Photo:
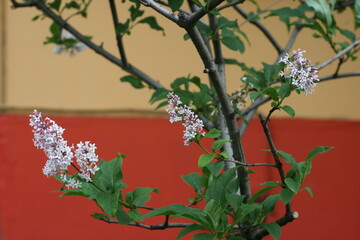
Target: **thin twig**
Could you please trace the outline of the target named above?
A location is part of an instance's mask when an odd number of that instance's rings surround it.
[[[156,208],[145,206],[133,206],[137,209],[142,209],[151,210],[151,211],[155,209]]]
[[[326,76],[319,78],[320,81],[318,82],[324,82],[330,80],[339,79],[337,78],[342,78],[353,77],[360,76],[360,72],[350,72],[348,73],[344,73],[334,74]]]
[[[220,11],[225,9],[229,7],[231,7],[242,3],[246,0],[236,0],[238,1],[233,1],[229,3],[223,5],[217,8],[215,9],[219,11]]]
[[[135,222],[136,223],[130,223],[126,225],[132,226],[144,228],[150,230],[161,230],[169,228],[184,228],[192,224],[190,223],[170,223],[166,222],[162,224],[160,224],[148,225]],[[99,220],[101,220],[108,223],[118,223],[118,221],[113,219],[105,218],[103,218]]]
[[[282,183],[285,184],[285,176],[284,171],[282,167],[282,164],[276,152],[277,151],[273,141],[269,130],[267,126],[267,122],[260,113],[259,115],[260,121],[267,139],[270,149],[271,152],[277,167]],[[268,121],[268,118],[267,119]]]
[[[200,8],[187,17],[182,25],[182,27],[186,28],[190,28],[194,26],[198,20],[199,20],[209,12],[215,8],[223,2],[225,0],[212,0],[209,4],[207,9],[201,8]]]
[[[322,63],[316,66],[316,68],[320,70],[321,69],[328,65],[342,56],[351,50],[356,47],[360,44],[360,38],[354,41],[354,42],[334,56],[328,59]]]
[[[277,165],[273,164],[266,163],[262,163],[246,164],[239,161],[228,159],[223,159],[223,161],[233,162],[234,163],[242,166],[249,167],[256,167],[260,166],[273,167],[277,168]]]
[[[259,101],[254,101],[254,103],[247,108],[242,112],[242,116],[244,116],[248,115],[251,111],[255,110],[256,111],[258,107],[259,107],[265,103],[271,100],[270,96],[265,98],[257,100]]]
[[[112,17],[117,43],[118,48],[121,59],[124,65],[127,66],[128,64],[125,52],[124,46],[122,40],[122,35],[117,32],[117,27],[119,23],[116,7],[115,2],[114,0],[109,0],[109,3],[111,11]]]
[[[265,36],[270,42],[279,54],[283,51],[281,47],[277,41],[276,41],[275,37],[271,34],[267,28],[257,21],[252,21],[251,19],[245,11],[238,6],[234,6],[234,9],[243,17],[248,21],[259,29]]]
[[[248,19],[240,24],[239,27],[242,26],[248,22],[252,20],[250,19],[255,18],[259,16],[263,13],[265,12],[277,4],[281,1],[283,0],[277,0],[275,1],[260,11],[256,14],[257,15],[252,16],[252,18]]]
[[[139,0],[144,6],[149,7],[153,9],[160,14],[170,20],[178,24],[180,23],[179,18],[180,17],[171,11],[163,7],[159,4],[156,2],[152,0]]]

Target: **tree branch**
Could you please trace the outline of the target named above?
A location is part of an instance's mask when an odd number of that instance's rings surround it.
[[[118,48],[121,59],[124,65],[124,66],[128,66],[128,64],[126,56],[125,51],[122,40],[122,35],[117,32],[117,27],[119,22],[116,8],[115,1],[113,0],[109,0],[109,3],[112,17],[117,43]]]
[[[232,140],[231,144],[233,151],[233,157],[246,164],[246,162],[242,146],[235,116],[235,112],[230,103],[224,86],[222,83],[221,77],[218,70],[216,65],[213,60],[210,53],[202,39],[201,35],[196,27],[192,26],[194,27],[186,28],[186,30],[189,35],[201,58],[206,70],[209,75],[210,80],[215,89],[217,93],[217,96],[221,105],[221,110],[224,116],[227,127],[229,131],[230,139]],[[246,167],[238,168],[238,174],[241,193],[247,197],[244,199],[249,199],[251,195],[250,185],[249,180],[248,173]]]
[[[287,225],[286,224],[291,222],[298,218],[299,216],[298,212],[293,212],[290,210],[288,210],[291,206],[287,207],[286,208],[286,212],[283,217],[279,218],[276,222],[280,227]],[[258,231],[253,233],[250,239],[259,240],[268,235],[269,235],[269,232],[267,231],[268,230],[262,229]]]
[[[265,120],[261,114],[259,114],[260,121],[267,139],[268,143],[270,147],[271,152],[277,167],[282,183],[285,184],[285,175],[282,166],[282,164],[276,152],[277,151],[273,141],[269,130],[267,126],[267,122],[268,118]]]
[[[233,1],[217,8],[215,9],[219,11],[220,11],[229,7],[231,7],[242,3],[246,0],[236,0],[238,1]]]
[[[171,11],[165,8],[164,8],[160,5],[154,1],[152,0],[139,0],[144,6],[149,7],[153,9],[157,12],[163,16],[179,25],[180,23],[179,18],[180,17]]]
[[[285,47],[281,53],[280,53],[275,62],[277,63],[292,47],[299,33],[302,28],[302,26],[300,25],[296,25],[291,34]]]
[[[34,6],[38,7],[41,11],[58,24],[63,28],[70,32],[76,39],[82,42],[95,52],[111,62],[121,68],[125,71],[133,75],[146,83],[150,86],[156,89],[164,87],[159,83],[143,72],[135,67],[129,64],[126,67],[123,62],[123,61],[117,58],[113,55],[107,51],[103,49],[103,47],[97,45],[83,35],[63,19],[46,6],[43,1],[39,0],[32,0],[26,5],[14,5],[17,7],[30,7]],[[12,1],[15,2],[17,1]]]
[[[249,167],[265,166],[269,167],[273,167],[277,168],[277,167],[275,164],[263,163],[246,164],[236,160],[227,159],[223,159],[223,161],[233,162],[234,163],[242,166]]]
[[[15,8],[26,7],[30,7],[35,6],[35,3],[32,1],[24,2],[20,3],[15,0],[11,0],[11,1],[13,5],[12,7]]]
[[[351,77],[360,76],[360,72],[348,72],[350,73],[346,73],[334,74],[330,75],[319,78],[320,81],[318,82],[325,82],[323,81],[333,80],[339,78],[344,78]]]
[[[330,64],[334,61],[336,60],[351,50],[356,47],[360,44],[360,38],[356,40],[351,44],[343,50],[339,52],[339,53],[325,61],[317,66],[315,67],[319,69],[319,70]]]
[[[269,32],[267,28],[265,27],[260,23],[256,21],[252,21],[251,19],[245,11],[238,6],[235,5],[234,8],[238,13],[248,21],[259,29],[265,36],[270,42],[279,54],[283,51],[281,47],[276,40],[273,35]]]
[[[169,228],[183,228],[188,226],[192,224],[190,223],[169,223],[165,220],[166,221],[162,224],[160,224],[148,225],[135,222],[136,223],[130,223],[126,225],[133,226],[143,228],[150,230],[163,230]],[[99,220],[101,220],[108,223],[117,223],[118,225],[118,221],[116,220],[111,219],[107,218],[103,218]]]
[[[215,8],[225,0],[212,0],[209,4],[207,9],[201,8],[199,8],[199,9],[188,16],[182,25],[182,27],[186,28],[190,28],[194,26],[198,20],[199,20],[209,12]]]

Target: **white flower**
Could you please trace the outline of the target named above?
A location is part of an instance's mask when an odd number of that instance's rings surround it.
[[[86,143],[81,142],[77,144],[77,148],[75,151],[75,157],[77,158],[77,162],[80,168],[80,171],[79,176],[88,182],[91,182],[91,176],[95,174],[99,169],[97,165],[98,160],[98,156],[95,153],[96,148],[95,144],[92,144],[88,141],[84,142]]]
[[[169,121],[172,123],[177,122],[183,122],[183,126],[185,127],[184,134],[183,139],[184,137],[184,146],[188,146],[192,140],[199,134],[204,135],[203,128],[204,126],[202,120],[198,119],[198,116],[193,112],[191,107],[185,105],[181,106],[182,103],[179,97],[171,91],[168,95],[168,101],[170,106],[165,110],[169,113],[170,117]]]
[[[81,187],[81,182],[77,179],[74,177],[69,177],[69,176],[65,174],[61,174],[60,176],[60,180],[63,182],[66,187],[71,188],[77,189],[77,188]]]
[[[53,51],[56,54],[60,54],[64,51],[66,51],[70,56],[74,56],[75,54],[75,52],[80,52],[86,49],[87,49],[87,47],[84,43],[80,42],[77,42],[71,49],[63,44],[56,44]],[[75,39],[76,40],[75,36],[74,36],[69,32],[65,31],[67,30],[62,29],[61,36],[61,40],[71,39]]]
[[[306,51],[302,51],[298,50],[294,50],[291,56],[287,54],[278,61],[286,64],[285,70],[280,72],[280,76],[287,78],[291,78],[292,82],[291,83],[300,90],[304,90],[306,95],[314,92],[314,88],[319,80],[318,75],[317,77],[318,70],[315,66],[311,64],[311,61],[303,57],[303,53]]]
[[[73,154],[72,151],[72,147],[67,146],[67,141],[64,140],[62,136],[64,129],[56,124],[55,122],[48,118],[43,119],[41,114],[34,110],[33,115],[30,115],[30,124],[33,128],[34,138],[34,145],[39,148],[42,149],[48,158],[48,159],[43,169],[43,173],[48,176],[51,176],[56,174],[67,170],[69,165],[72,163]]]

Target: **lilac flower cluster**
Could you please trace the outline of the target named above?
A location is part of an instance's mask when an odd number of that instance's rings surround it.
[[[74,156],[73,150],[74,146],[68,146],[66,141],[63,139],[62,135],[65,129],[57,125],[54,121],[47,117],[44,120],[42,116],[36,109],[30,117],[30,124],[33,128],[34,138],[34,146],[43,150],[48,159],[43,169],[43,173],[48,176],[60,175],[60,178],[67,187],[78,188],[82,184],[76,177],[67,175],[69,166],[74,163],[72,160]],[[96,164],[98,161],[98,157],[95,153],[96,145],[89,142],[84,143],[80,142],[77,146],[75,153],[79,167],[79,172],[78,176],[88,182],[91,181],[91,174],[95,174],[99,169]]]
[[[77,162],[80,168],[80,171],[79,176],[86,180],[87,182],[91,181],[91,175],[95,174],[99,169],[97,165],[98,160],[98,156],[95,153],[96,148],[95,144],[92,144],[88,141],[84,142],[86,143],[81,142],[77,144],[77,148],[75,151],[75,157],[77,158]]]
[[[182,122],[185,128],[184,133],[183,139],[184,137],[184,146],[188,146],[192,140],[199,134],[204,135],[203,128],[204,126],[202,120],[199,119],[197,115],[193,112],[191,107],[186,105],[182,106],[182,103],[179,97],[171,91],[168,95],[169,108],[166,109],[170,116],[170,123],[178,122]]]
[[[317,77],[318,70],[315,66],[311,64],[311,61],[303,57],[303,53],[306,51],[302,51],[298,50],[294,50],[291,56],[287,54],[279,60],[287,65],[284,70],[280,72],[280,76],[292,79],[292,84],[300,90],[304,90],[306,95],[314,92],[314,88],[319,80],[318,75]]]

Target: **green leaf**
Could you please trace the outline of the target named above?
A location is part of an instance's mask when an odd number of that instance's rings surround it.
[[[208,36],[208,37],[212,36],[213,32],[211,28],[206,24],[200,21],[199,20],[196,24],[196,26],[200,32],[202,36]]]
[[[215,155],[213,154],[202,154],[199,158],[198,162],[198,166],[199,168],[203,168],[205,166],[209,163],[215,158]]]
[[[90,216],[94,218],[95,219],[99,219],[97,220],[107,218],[107,216],[101,213],[95,213]]]
[[[140,8],[133,6],[135,5],[131,5],[131,7],[129,9],[130,13],[131,21],[135,21],[138,17],[141,17],[144,13],[145,12],[139,9]]]
[[[80,5],[75,1],[70,1],[72,2],[66,3],[65,8],[69,9],[73,8],[76,9],[80,9]]]
[[[118,207],[118,202],[120,193],[119,189],[112,192],[105,191],[100,189],[94,185],[90,183],[82,183],[82,188],[87,195],[89,196],[88,198],[95,201],[98,205],[104,212],[107,216],[114,217]]]
[[[262,94],[268,95],[270,97],[275,101],[277,101],[279,97],[277,92],[275,88],[270,87],[265,89],[262,92]]]
[[[144,206],[146,202],[148,202],[151,198],[151,196],[149,194],[152,192],[157,192],[158,194],[158,189],[156,188],[141,187],[137,187],[135,190],[126,194],[126,202],[127,202],[131,205],[140,206]]]
[[[358,0],[356,0],[354,6],[354,10],[355,22],[356,28],[360,27],[360,1]]]
[[[119,207],[116,213],[115,214],[115,215],[117,219],[119,224],[124,225],[126,225],[133,221],[133,219],[121,208],[123,207]]]
[[[223,157],[223,158],[228,159],[229,157],[229,155],[227,151],[222,151],[224,152],[220,152],[217,154]]]
[[[126,75],[128,76],[121,77],[120,80],[122,82],[127,82],[131,84],[133,88],[140,89],[145,87],[140,79],[137,78],[131,75]]]
[[[153,93],[149,102],[152,104],[153,104],[158,101],[163,99],[167,99],[167,94],[168,96],[169,91],[164,88],[160,88],[158,89]]]
[[[232,21],[227,19],[226,17],[222,16],[218,18],[218,29],[234,28],[238,28],[238,25],[236,21]]]
[[[61,0],[55,0],[47,5],[49,5],[49,7],[50,7],[58,11],[59,11],[60,6],[61,4]]]
[[[198,224],[191,224],[180,230],[176,238],[177,239],[179,239],[185,235],[191,232],[199,230],[203,230],[207,229],[203,226]]]
[[[196,193],[201,193],[202,189],[203,189],[203,185],[201,183],[201,177],[199,173],[195,172],[187,175],[182,176],[182,179],[188,184],[195,189]]]
[[[61,35],[61,26],[55,22],[53,22],[50,27],[50,30],[54,38],[59,39]]]
[[[216,235],[214,235],[207,233],[198,233],[200,234],[195,234],[192,239],[193,240],[214,240],[216,237]]]
[[[213,199],[221,203],[226,204],[225,198],[226,198],[225,194],[228,192],[231,192],[230,186],[232,182],[236,179],[236,168],[232,168],[232,169],[226,171],[222,173],[218,176],[213,179],[209,185],[205,193],[206,200],[209,201]]]
[[[280,195],[278,194],[274,194],[276,195],[271,195],[266,198],[263,203],[264,205],[264,207],[267,213],[269,213],[273,212],[274,209],[276,204],[280,199]]]
[[[173,83],[172,82],[170,86],[174,91],[181,90],[181,86],[184,86],[184,90],[189,90],[189,83],[190,79],[185,77],[183,77],[175,79]]]
[[[130,209],[127,214],[128,214],[129,217],[133,219],[133,221],[141,221],[142,214],[141,213],[138,209]]]
[[[224,139],[218,139],[220,140],[216,140],[212,145],[212,151],[214,152],[219,149],[221,149],[224,145],[224,144],[232,141]]]
[[[276,223],[266,223],[268,224],[263,224],[264,229],[268,231],[271,236],[276,240],[278,240],[280,238],[281,232],[281,227]]]
[[[288,204],[291,200],[293,197],[295,193],[291,190],[288,188],[284,188],[280,193],[280,197],[284,204]]]
[[[262,95],[262,92],[254,91],[256,92],[251,92],[250,94],[250,98],[253,103],[256,99],[257,98]]]
[[[240,195],[236,193],[227,193],[226,195],[226,199],[227,201],[234,210],[236,212],[238,208],[242,205],[245,197],[245,195]]]
[[[235,36],[229,37],[231,36],[226,36],[221,38],[221,42],[228,48],[231,50],[237,51],[238,50],[241,52],[239,53],[244,53],[245,49],[244,43],[243,42],[239,37]]]
[[[123,34],[127,33],[127,34],[129,33],[130,19],[126,19],[128,20],[124,23],[118,23],[116,26],[116,33],[119,34]]]
[[[292,178],[285,178],[285,180],[284,180],[286,184],[289,188],[291,190],[295,193],[297,193],[301,183],[297,181]]]
[[[207,134],[206,132],[204,136],[210,138],[217,138],[221,136],[221,131],[215,128],[212,128]]]
[[[213,162],[215,163],[210,163],[204,168],[208,169],[208,170],[214,177],[218,176],[220,172],[224,167],[224,162]]]
[[[119,189],[126,187],[126,186],[122,181],[123,178],[122,175],[121,167],[122,163],[122,159],[125,157],[120,152],[116,158],[110,161],[104,161],[102,160],[98,166],[100,167],[99,171],[95,174],[93,178],[93,182],[97,184],[104,190],[111,192],[113,192]]]
[[[210,220],[212,225],[213,229],[217,229],[221,217],[224,210],[221,206],[219,202],[214,199],[210,199],[212,200],[208,201],[204,209],[204,212]]]
[[[158,24],[155,17],[151,16],[147,17],[139,21],[138,23],[143,23],[149,25],[150,27],[151,28],[158,31],[162,31],[164,36],[165,34],[164,29],[160,26]]]
[[[168,0],[169,7],[171,8],[173,12],[175,12],[182,6],[183,2],[183,0]]]
[[[174,204],[160,208],[158,208],[148,213],[141,217],[141,219],[145,219],[151,217],[163,215],[174,215],[183,214],[191,212],[192,209],[188,207],[184,206],[180,204]]]
[[[295,116],[295,110],[291,107],[287,105],[283,106],[281,106],[280,109],[284,110],[290,117],[294,118]]]
[[[288,83],[282,83],[281,88],[280,86],[279,92],[278,94],[281,99],[282,97],[282,99],[287,97],[290,96],[291,92],[291,85]]]
[[[298,164],[295,160],[292,155],[289,154],[279,150],[275,152],[277,153],[277,155],[281,157],[287,162],[291,164],[297,172],[301,172],[300,171]]]
[[[323,146],[319,146],[315,148],[311,151],[309,153],[305,161],[307,162],[312,160],[316,155],[328,152],[329,151],[332,149],[333,149],[333,147]]]
[[[331,150],[334,147],[319,146],[310,151],[306,159],[305,160],[303,171],[303,178],[308,174],[311,172],[312,164],[312,159],[318,154],[325,153]]]
[[[64,196],[81,196],[88,197],[81,188],[77,188],[79,189],[67,189],[62,191],[66,193],[64,193],[59,196],[60,198]]]
[[[253,203],[259,196],[268,191],[278,186],[268,186],[270,187],[266,187],[257,191],[251,198],[249,201],[249,203]]]
[[[283,184],[278,182],[269,181],[269,182],[260,183],[262,184],[260,185],[267,186],[283,186]]]
[[[306,0],[306,4],[312,8],[313,8],[315,12],[319,14],[322,19],[325,23],[327,28],[330,28],[332,25],[332,12],[329,5],[326,0]]]
[[[302,187],[301,188],[301,189],[305,189],[309,194],[312,198],[313,197],[313,193],[311,189],[312,188],[310,188],[306,186]]]
[[[274,82],[278,74],[279,70],[279,66],[278,64],[270,65],[266,63],[263,62],[262,64],[264,68],[264,75],[266,80],[268,84],[270,84]]]
[[[166,100],[162,102],[155,107],[155,111],[156,110],[169,104],[167,100]]]
[[[348,38],[351,42],[354,42],[356,39],[356,35],[352,32],[348,30],[340,28],[337,30],[339,30],[341,34]]]

